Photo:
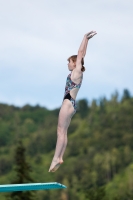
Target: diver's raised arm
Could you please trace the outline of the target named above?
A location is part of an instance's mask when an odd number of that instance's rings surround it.
[[[81,62],[82,58],[84,58],[86,54],[87,47],[88,43],[88,40],[92,38],[96,33],[97,35],[96,31],[90,31],[92,32],[87,32],[89,33],[85,34],[80,46],[78,52],[76,66],[77,70],[79,68],[80,71],[81,69],[82,65],[81,67]]]

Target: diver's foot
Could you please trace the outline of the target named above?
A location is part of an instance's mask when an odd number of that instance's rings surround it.
[[[60,164],[62,164],[64,162],[62,158],[60,159],[59,160]]]
[[[61,159],[54,159],[51,164],[49,171],[50,172],[55,172],[60,166],[63,162],[63,160]]]

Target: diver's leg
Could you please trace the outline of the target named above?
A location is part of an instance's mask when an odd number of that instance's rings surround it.
[[[70,124],[71,118],[73,114],[74,110],[74,109],[71,103],[68,99],[65,99],[60,110],[58,121],[57,132],[57,140],[55,152],[51,165],[49,171],[55,171],[56,169],[55,165],[56,167],[56,164],[58,169],[58,167],[63,161],[61,156],[62,154],[62,150],[65,151],[64,147],[66,147],[67,143],[67,138],[66,140],[67,134],[67,130]]]
[[[62,162],[63,162],[63,157],[67,144],[67,139],[68,141],[67,137],[67,133],[66,132],[65,137],[64,144],[61,152],[59,160]],[[71,119],[76,112],[76,110],[74,110],[73,115],[72,114]]]

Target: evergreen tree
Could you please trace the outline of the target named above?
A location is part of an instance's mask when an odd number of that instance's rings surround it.
[[[128,89],[124,89],[123,93],[122,100],[123,101],[127,99],[130,99],[131,97],[130,93]]]
[[[81,99],[83,100],[79,100],[78,103],[78,108],[81,118],[85,118],[88,114],[88,100],[86,99]]]
[[[87,191],[86,192],[86,196],[88,200],[107,200],[106,197],[105,188],[104,187],[101,187],[97,188],[92,188]]]
[[[30,166],[26,161],[25,153],[25,149],[21,141],[20,140],[16,149],[15,156],[15,165],[16,176],[15,180],[10,183],[13,184],[21,184],[34,182],[32,178],[30,177],[30,173],[32,170]],[[15,192],[11,192],[11,193],[7,195],[7,199],[12,200],[34,200],[35,198],[34,199],[35,192],[33,191],[17,191]]]
[[[119,94],[117,90],[111,95],[111,102],[117,103],[119,99]]]
[[[106,97],[101,98],[99,99],[99,103],[100,113],[101,113],[105,112],[106,108],[105,110],[106,104],[107,102]]]

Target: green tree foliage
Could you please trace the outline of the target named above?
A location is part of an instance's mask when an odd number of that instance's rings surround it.
[[[19,143],[16,149],[15,156],[15,161],[16,167],[15,165],[16,178],[10,183],[13,184],[21,184],[34,182],[30,175],[31,170],[32,172],[30,165],[27,163],[25,155],[25,149],[21,141],[19,141]],[[19,191],[15,192],[12,192],[6,197],[10,200],[33,200],[35,199],[33,193],[33,191]]]
[[[85,191],[87,199],[88,200],[107,200],[106,196],[105,189],[104,187],[101,187],[97,188],[92,188],[87,191]]]
[[[56,181],[67,185],[67,190],[49,191],[37,191],[37,199],[40,200],[48,199],[52,200],[56,199],[63,200],[74,199],[81,200],[98,199],[100,195],[101,200],[132,200],[133,176],[133,104],[133,98],[128,90],[124,90],[121,100],[117,91],[111,95],[110,101],[104,97],[97,99],[99,100],[94,99],[90,104],[84,99],[79,101],[79,112],[76,113],[72,119],[68,131],[68,143],[64,157],[64,162],[56,173],[47,173],[54,154],[56,143],[59,108],[53,110],[49,110],[40,106],[33,106],[27,105],[21,108],[0,104],[0,166],[1,184],[7,184],[8,180],[14,177],[14,173],[12,169],[13,163],[13,152],[16,142],[20,139],[22,140],[27,150],[27,155],[34,170],[32,176],[38,182],[51,182]],[[0,200],[5,200],[1,195]]]
[[[81,118],[85,118],[88,114],[88,100],[86,99],[81,99],[83,100],[79,100],[78,103],[78,108]]]
[[[1,158],[0,161],[0,175],[2,175],[8,173],[12,168],[12,163],[10,162],[11,161],[6,158]]]
[[[124,89],[123,93],[122,100],[123,101],[127,99],[130,99],[131,97],[131,95],[128,89]]]

